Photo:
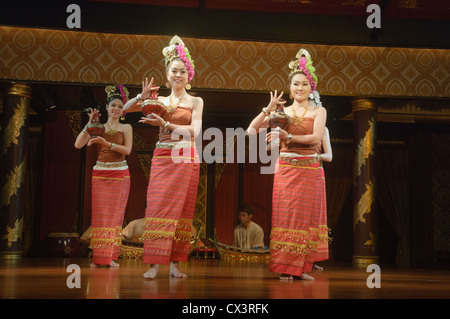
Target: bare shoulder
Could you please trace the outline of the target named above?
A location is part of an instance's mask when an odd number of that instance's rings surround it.
[[[192,102],[193,107],[201,110],[202,108],[203,110],[203,99],[200,97],[190,96],[190,98]]]
[[[132,127],[131,124],[126,123],[122,123],[124,124],[121,124],[122,129],[125,133],[126,132],[132,131]]]
[[[322,106],[318,106],[316,110],[315,111],[316,114],[321,114],[326,116],[327,112],[325,108]]]

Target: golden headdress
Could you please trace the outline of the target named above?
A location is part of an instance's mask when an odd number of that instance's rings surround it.
[[[315,73],[316,70],[313,66],[311,57],[308,51],[302,48],[297,52],[296,56],[296,60],[294,60],[289,63],[289,67],[291,70],[289,77],[290,78],[295,74],[299,72],[303,72],[307,78],[311,86],[311,90],[310,99],[314,100],[314,101],[317,106],[321,106],[320,96],[316,89],[317,87],[318,79]]]
[[[107,101],[109,102],[115,98],[119,98],[125,103],[128,101],[129,97],[129,93],[127,89],[123,84],[120,84],[116,86],[108,86],[104,89],[107,95]]]
[[[188,73],[188,83],[192,80],[195,74],[195,68],[194,61],[192,58],[188,49],[185,45],[181,38],[175,35],[171,40],[168,46],[163,49],[163,54],[165,58],[165,64],[166,68],[175,58],[181,59],[184,63],[187,69]]]
[[[305,74],[309,81],[311,85],[312,91],[316,90],[318,79],[315,73],[315,68],[313,67],[311,57],[308,51],[304,49],[300,49],[296,55],[296,60],[290,62],[289,67],[291,70],[289,77],[293,76],[296,73],[301,71]]]

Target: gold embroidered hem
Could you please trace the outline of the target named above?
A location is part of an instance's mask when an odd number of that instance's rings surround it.
[[[144,232],[140,239],[142,241],[173,238],[176,242],[183,241],[190,241],[191,237],[191,221],[184,219],[180,219],[180,221],[175,220],[171,219],[155,218],[146,218],[144,225]]]
[[[279,228],[274,228],[271,233],[271,238],[270,249],[272,253],[278,251],[281,253],[286,253],[292,255],[300,256],[304,256],[315,253],[317,251],[319,239],[319,230],[311,227],[309,231],[298,230],[294,230]]]
[[[90,248],[112,247],[117,245],[115,238],[116,229],[112,228],[92,228],[91,231],[91,239]]]

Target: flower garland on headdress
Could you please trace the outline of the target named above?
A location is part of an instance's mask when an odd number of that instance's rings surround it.
[[[120,84],[116,86],[108,86],[104,89],[107,94],[107,100],[110,101],[114,98],[121,98],[124,104],[128,101],[129,95],[128,89],[122,84]]]
[[[163,48],[163,54],[165,58],[165,64],[166,68],[175,58],[181,59],[184,63],[188,72],[188,82],[191,82],[195,74],[195,67],[194,62],[187,47],[185,46],[183,42],[178,36],[174,36],[171,40],[168,47]]]
[[[315,73],[315,69],[312,64],[311,55],[304,49],[300,49],[296,56],[297,59],[289,63],[289,68],[291,69],[290,78],[296,73],[300,71],[304,73],[310,83],[312,91],[316,90],[318,79]]]
[[[315,73],[316,69],[314,68],[312,60],[310,55],[308,51],[304,49],[300,49],[296,56],[297,59],[289,63],[289,67],[291,70],[289,77],[290,79],[295,73],[303,72],[308,80],[311,86],[311,93],[315,102],[317,106],[321,106],[320,96],[316,89],[317,88],[318,78]]]

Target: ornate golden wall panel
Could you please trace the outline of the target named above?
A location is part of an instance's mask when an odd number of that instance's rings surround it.
[[[306,48],[313,58],[319,79],[318,89],[321,94],[334,95],[429,97],[450,97],[450,50],[324,45],[255,42],[184,38],[185,43],[189,48],[195,61],[197,75],[192,83],[194,88],[261,91],[287,88],[288,65],[300,48]],[[145,76],[153,76],[158,84],[162,85],[166,82],[163,61],[162,50],[170,41],[170,36],[129,35],[8,27],[0,27],[0,78],[12,80],[99,84],[122,83],[129,85],[139,85]]]

